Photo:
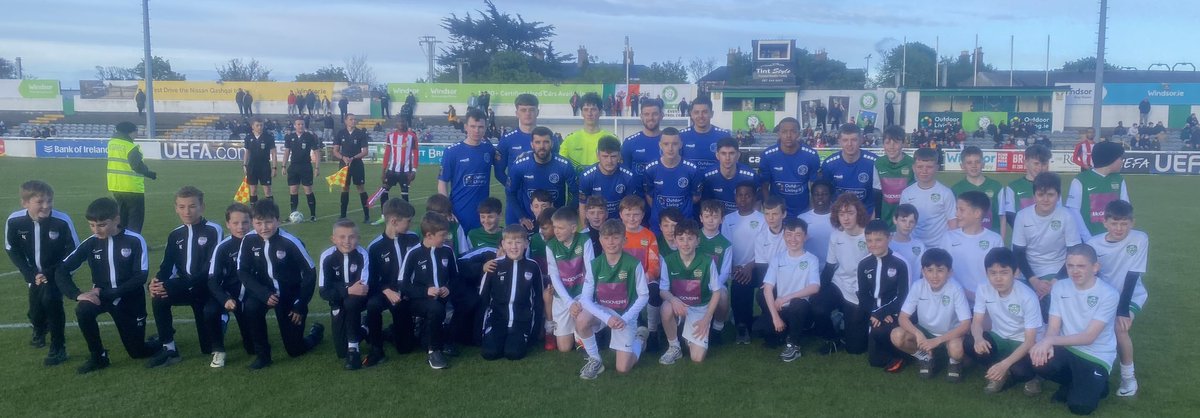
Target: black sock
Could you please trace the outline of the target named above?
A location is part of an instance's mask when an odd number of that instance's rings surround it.
[[[258,196],[256,195],[252,195],[248,198],[250,199],[250,203],[252,204],[258,201]]]
[[[381,195],[379,200],[380,204],[381,212],[382,212],[384,205],[387,201],[389,198],[389,192],[385,190]]]
[[[409,186],[406,184],[401,187],[401,196],[404,201],[408,202],[409,200]]]
[[[342,191],[340,198],[340,218],[346,218],[347,211],[349,199],[349,191]]]
[[[290,194],[289,199],[290,197],[290,211],[294,213],[297,209],[299,202],[299,198],[298,194]]]
[[[308,193],[306,197],[309,210],[312,217],[315,217],[316,209],[316,199],[314,194]]]
[[[365,192],[360,192],[359,196],[360,200],[363,210],[364,219],[369,219],[369,214],[370,212],[368,203],[369,195]]]

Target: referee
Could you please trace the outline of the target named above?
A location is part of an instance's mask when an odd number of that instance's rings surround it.
[[[137,126],[131,122],[125,121],[117,124],[115,128],[116,132],[107,145],[107,187],[119,205],[120,227],[140,234],[143,225],[145,213],[145,191],[144,178],[157,179],[157,174],[146,167],[139,146],[133,142],[132,136],[137,130]]]
[[[368,196],[364,189],[365,179],[365,171],[362,159],[368,154],[368,148],[369,136],[365,130],[355,127],[357,120],[355,114],[345,114],[344,121],[345,129],[337,131],[335,135],[332,148],[334,157],[340,161],[340,167],[350,166],[341,195],[340,204],[340,218],[346,218],[349,199],[349,186],[352,182],[357,188],[362,206],[364,223],[370,223],[368,200]]]

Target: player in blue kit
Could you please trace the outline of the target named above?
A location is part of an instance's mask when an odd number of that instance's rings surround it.
[[[532,151],[526,153],[515,161],[509,170],[510,177],[506,189],[509,203],[507,224],[512,225],[520,223],[528,230],[533,230],[536,218],[531,211],[532,193],[537,190],[545,190],[550,194],[554,207],[561,207],[565,205],[567,196],[576,189],[576,172],[572,163],[566,159],[553,153],[552,144],[552,131],[545,127],[537,127],[532,132]],[[513,208],[514,203],[520,207]]]
[[[743,183],[758,184],[757,177],[750,167],[739,163],[740,153],[737,141],[729,136],[718,141],[717,148],[717,158],[719,162],[718,166],[704,173],[702,184],[702,200],[712,199],[722,203],[725,215],[737,210],[735,192],[738,185]]]
[[[767,148],[762,154],[759,167],[759,179],[764,200],[769,196],[779,196],[785,203],[787,217],[796,217],[809,210],[809,184],[817,178],[820,165],[820,159],[816,151],[800,142],[801,126],[796,118],[788,117],[780,121],[778,125],[779,144]]]
[[[663,116],[663,103],[661,99],[647,99],[641,103],[640,118],[643,125],[642,130],[625,138],[621,146],[621,165],[638,175],[643,175],[646,166],[660,158],[659,144],[662,133],[660,126]]]
[[[582,204],[587,201],[590,196],[599,196],[604,198],[608,219],[619,219],[619,203],[625,197],[631,195],[640,195],[643,186],[639,176],[626,167],[621,166],[621,145],[615,137],[602,137],[597,144],[597,155],[598,163],[584,170],[578,181],[578,201]],[[658,137],[654,137],[656,142],[654,146],[656,158],[658,154]]]
[[[695,204],[699,201],[702,178],[698,169],[693,163],[682,159],[680,152],[682,145],[679,131],[669,127],[663,130],[660,144],[661,156],[659,160],[648,165],[642,179],[647,200],[651,207],[650,228],[657,234],[660,226],[657,221],[662,210],[673,207],[679,208],[685,219],[696,219]]]
[[[717,166],[716,154],[717,148],[717,141],[722,138],[731,136],[728,130],[711,125],[711,120],[713,115],[711,98],[701,96],[695,99],[691,105],[690,114],[691,126],[681,131],[680,136],[683,145],[681,153],[684,159],[696,165],[700,172],[703,173]]]
[[[486,117],[480,110],[468,111],[465,127],[466,139],[446,148],[443,158],[441,170],[438,179],[438,194],[447,196],[453,204],[452,212],[465,232],[480,227],[476,210],[480,202],[489,196],[492,170],[498,156],[492,143],[484,138],[486,126]]]
[[[503,135],[496,145],[498,159],[495,168],[495,174],[497,181],[508,187],[512,167],[518,158],[526,152],[531,150],[533,131],[537,126],[537,118],[539,114],[539,103],[536,96],[527,93],[518,95],[514,102],[518,124],[517,128]],[[506,210],[506,224],[514,224],[519,222],[520,212],[516,210],[521,207],[511,200],[505,202]],[[552,147],[555,155],[558,150],[556,144]]]
[[[823,178],[835,183],[834,198],[843,193],[850,192],[855,193],[863,203],[867,210],[869,217],[874,218],[882,198],[881,186],[878,173],[875,167],[876,155],[869,151],[861,150],[861,140],[859,126],[852,124],[843,124],[839,130],[838,137],[838,142],[841,147],[840,151],[828,157],[822,162],[821,169]]]

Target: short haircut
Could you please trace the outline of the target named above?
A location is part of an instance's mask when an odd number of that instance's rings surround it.
[[[246,214],[247,219],[253,216],[251,212],[249,207],[244,203],[239,202],[229,203],[229,207],[226,208],[226,221],[229,221],[229,217],[232,217],[234,213],[239,213]]]
[[[834,228],[840,230],[847,226],[841,225],[839,213],[845,208],[849,207],[856,210],[856,221],[857,225],[864,226],[868,221],[868,214],[861,200],[853,193],[842,193],[834,202],[831,209],[831,223]]]
[[[664,105],[663,101],[660,99],[653,98],[651,99],[644,99],[640,101],[640,105],[643,109],[647,107],[655,107],[659,109],[660,112],[663,109]]]
[[[604,198],[598,195],[593,195],[588,197],[585,201],[584,205],[586,210],[597,208],[603,209],[607,209],[607,203]]]
[[[53,198],[54,193],[52,187],[46,182],[39,180],[31,180],[23,183],[20,187],[20,197],[23,202],[28,201],[33,198],[39,196],[46,198]]]
[[[265,122],[263,121],[265,120],[260,117],[255,117],[251,119],[251,124],[257,123],[260,124],[264,124]],[[348,116],[350,115],[352,114],[348,114]]]
[[[808,230],[808,226],[807,222],[802,219],[795,217],[786,217],[782,222],[782,226],[785,231],[789,231],[800,230],[807,234]]]
[[[906,134],[904,130],[901,126],[897,125],[893,125],[886,127],[883,131],[883,137],[884,141],[891,141],[904,142]]]
[[[675,234],[673,234],[677,237],[686,234],[698,237],[700,236],[700,227],[698,223],[694,220],[690,219],[684,219],[676,225]]]
[[[415,208],[408,202],[399,198],[391,198],[382,206],[382,213],[384,217],[389,219],[393,218],[400,219],[412,219],[415,215]]]
[[[556,211],[550,210],[544,210],[537,216],[536,223],[539,227],[548,225],[552,225],[553,221],[553,216]]]
[[[523,241],[528,240],[528,232],[522,225],[518,224],[512,224],[505,227],[502,232],[502,239],[519,239]]]
[[[801,126],[800,122],[796,118],[788,116],[779,121],[776,125],[776,131],[785,123],[791,123],[795,125],[798,130]]]
[[[580,109],[590,104],[598,108],[603,108],[603,102],[601,98],[598,93],[592,92],[588,92],[583,95],[580,100]]]
[[[717,150],[724,148],[732,148],[735,150],[740,151],[739,145],[736,139],[728,136],[722,138],[717,141],[716,146]]]
[[[1035,144],[1026,148],[1024,152],[1025,160],[1033,160],[1038,161],[1044,164],[1049,162],[1052,157],[1051,151],[1045,146],[1039,144]]]
[[[783,209],[786,213],[785,201],[779,196],[773,194],[770,195],[763,201],[762,206],[763,210],[778,209]]]
[[[480,214],[497,214],[501,213],[502,209],[502,204],[500,200],[494,197],[487,197],[479,203],[477,209]]]
[[[961,152],[960,156],[960,160],[965,160],[969,156],[973,155],[978,157],[983,158],[983,152],[978,146],[970,145],[965,147]]]
[[[1066,257],[1075,256],[1085,256],[1092,265],[1098,262],[1098,257],[1097,253],[1093,247],[1086,243],[1082,243],[1067,247],[1066,252]]]
[[[679,136],[680,133],[679,130],[673,127],[667,127],[662,130],[662,136]]]
[[[531,132],[531,136],[535,136],[548,137],[553,139],[553,132],[550,128],[543,126],[536,126]]]
[[[441,194],[433,194],[427,199],[426,206],[426,211],[442,214],[448,214],[452,212],[452,206],[448,196]]]
[[[531,201],[536,201],[545,202],[553,204],[554,199],[549,191],[544,189],[536,189],[530,193],[530,197]]]
[[[1016,258],[1014,253],[1011,249],[1004,247],[997,247],[992,249],[985,255],[984,262],[985,269],[998,265],[1001,267],[1006,267],[1016,272],[1017,268]]]
[[[422,219],[420,226],[423,236],[424,237],[431,236],[449,230],[449,222],[447,218],[435,212],[427,212]]]
[[[477,109],[472,109],[467,112],[466,117],[467,121],[473,120],[478,121],[486,121],[487,117],[485,113],[481,110],[476,108]]]
[[[357,224],[352,220],[346,218],[342,218],[334,222],[332,228],[335,232],[339,228],[347,228],[352,229],[357,231]]]
[[[1048,171],[1039,174],[1034,178],[1033,185],[1034,191],[1052,190],[1056,193],[1061,195],[1061,177],[1056,173]]]
[[[981,213],[985,213],[990,209],[991,201],[985,193],[977,190],[970,190],[972,191],[967,191],[957,196],[957,200],[964,202],[969,206],[980,211]]]
[[[724,210],[725,208],[723,203],[715,199],[707,199],[700,202],[699,209],[701,214],[706,213],[716,213],[720,215],[724,215]]]
[[[875,219],[868,222],[865,228],[865,234],[881,233],[885,235],[889,235],[889,228],[886,222],[878,219]]]
[[[353,113],[347,113],[343,116],[343,120],[346,118],[351,117],[355,117],[357,116]],[[261,122],[261,118],[259,121]]]
[[[679,208],[675,207],[671,207],[665,209],[660,212],[659,216],[659,220],[669,220],[677,224],[682,222],[684,220],[684,216],[682,212]]]
[[[1122,200],[1115,200],[1108,203],[1105,207],[1105,219],[1122,220],[1132,220],[1134,216],[1134,209],[1130,202]]]
[[[691,104],[692,109],[697,105],[704,105],[708,107],[710,111],[713,109],[713,104],[711,98],[707,96],[700,96],[695,98]]]
[[[196,198],[199,204],[204,205],[204,193],[199,189],[193,186],[188,186],[184,186],[178,190],[175,194],[175,199],[179,199]]]
[[[758,186],[754,182],[748,181],[744,181],[737,184],[735,188],[735,192],[738,190],[745,188],[749,188],[752,192],[757,190]],[[755,192],[755,196],[757,199],[757,195]]]
[[[270,219],[279,219],[280,215],[278,206],[273,199],[262,199],[252,204],[252,214],[253,219],[269,220]]]
[[[97,222],[112,220],[116,219],[119,214],[119,206],[117,202],[111,198],[105,197],[94,200],[88,205],[85,216],[88,221]]]
[[[839,138],[843,135],[857,135],[861,133],[861,129],[855,124],[849,123],[844,123],[838,128]]]
[[[604,135],[597,141],[597,151],[603,153],[621,153],[621,142],[616,137],[609,135]]]
[[[939,248],[934,248],[926,250],[921,258],[921,264],[922,268],[931,267],[945,267],[949,269],[953,269],[951,255],[946,250]]]
[[[612,219],[607,220],[600,226],[599,231],[600,236],[624,236],[626,232],[624,224],[620,220]]]
[[[564,222],[577,225],[579,222],[579,214],[574,208],[568,207],[562,207],[555,210],[552,216],[552,222]]]
[[[938,159],[938,154],[937,150],[930,148],[919,148],[914,151],[913,156],[915,161],[921,161],[932,162],[936,163]]]
[[[907,203],[903,203],[898,205],[893,215],[894,220],[895,219],[903,218],[912,215],[914,218],[914,220],[919,220],[919,212],[914,205]]]
[[[810,191],[819,187],[823,187],[832,193],[834,189],[834,184],[830,180],[823,178],[818,178],[812,182],[810,187]]]
[[[514,101],[514,106],[529,106],[538,107],[539,103],[538,99],[534,94],[524,93],[517,96]]]
[[[619,209],[620,211],[637,209],[635,210],[645,211],[645,200],[639,196],[633,195],[627,195],[620,200],[619,205]]]

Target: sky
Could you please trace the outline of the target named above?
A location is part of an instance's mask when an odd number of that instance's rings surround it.
[[[878,71],[880,52],[906,39],[939,46],[942,56],[954,56],[973,47],[977,35],[987,62],[1004,71],[1009,68],[1010,36],[1015,46],[1012,60],[1016,69],[1042,70],[1046,63],[1046,39],[1050,37],[1049,65],[1054,69],[1066,61],[1095,55],[1099,2],[1091,0],[823,1],[797,0],[687,0],[495,0],[499,10],[556,26],[555,49],[573,55],[581,44],[601,61],[620,62],[625,36],[629,36],[637,63],[714,58],[722,66],[729,48],[748,49],[753,39],[795,39],[798,46],[813,51],[823,49],[852,68],[862,68],[871,54],[871,75]],[[295,75],[332,64],[339,65],[352,55],[366,54],[379,82],[410,82],[425,76],[427,63],[417,38],[428,34],[449,42],[440,20],[454,13],[460,16],[485,8],[483,0],[388,1],[384,0],[209,0],[201,1],[150,1],[152,53],[167,59],[190,80],[216,80],[216,66],[233,58],[256,59],[268,67],[277,81],[291,81]],[[60,79],[67,89],[81,79],[96,79],[95,66],[133,67],[143,55],[141,3],[134,0],[40,0],[9,3],[0,17],[0,57],[22,57],[25,72],[41,79]],[[1109,63],[1143,69],[1154,63],[1188,62],[1200,39],[1191,2],[1183,0],[1155,0],[1149,10],[1146,2],[1110,1],[1107,52]]]

